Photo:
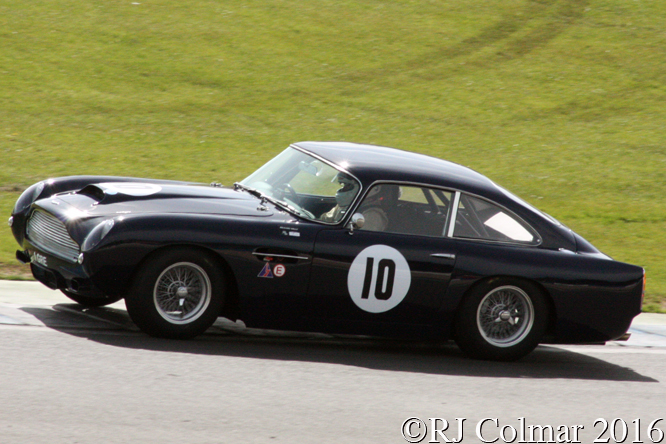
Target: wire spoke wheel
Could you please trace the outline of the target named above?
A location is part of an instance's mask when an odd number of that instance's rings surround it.
[[[179,247],[157,251],[147,258],[133,280],[130,291],[125,300],[128,314],[134,323],[144,332],[155,337],[177,339],[190,339],[205,332],[215,321],[222,311],[224,305],[226,290],[225,274],[215,256],[195,248]]]
[[[158,313],[167,321],[174,324],[182,324],[189,323],[197,319],[204,313],[211,301],[212,288],[210,280],[206,272],[198,265],[188,262],[178,262],[168,267],[161,273],[156,281],[153,292],[153,300]]]
[[[530,332],[534,323],[535,315],[534,307],[530,298],[525,291],[515,286],[502,286],[494,289],[485,295],[478,306],[476,318],[479,331],[482,337],[489,343],[497,347],[510,347],[521,342]]]
[[[549,312],[547,296],[536,284],[522,279],[507,277],[494,277],[481,282],[469,290],[462,301],[458,310],[454,327],[454,339],[464,353],[473,358],[502,361],[513,361],[524,357],[536,348],[548,328]]]

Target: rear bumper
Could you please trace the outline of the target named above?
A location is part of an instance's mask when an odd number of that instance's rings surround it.
[[[588,287],[587,291],[574,292],[570,291],[566,297],[562,295],[558,298],[553,298],[557,319],[554,325],[552,343],[585,343],[604,342],[614,340],[621,340],[626,336],[634,318],[641,312],[642,294],[642,282],[636,282],[616,291],[601,290],[595,291]]]

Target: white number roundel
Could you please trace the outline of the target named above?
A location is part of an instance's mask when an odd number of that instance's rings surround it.
[[[353,261],[348,274],[348,289],[353,302],[362,310],[373,313],[380,313],[388,311],[400,304],[407,294],[411,284],[411,272],[407,261],[399,251],[386,245],[373,245],[362,250]]]

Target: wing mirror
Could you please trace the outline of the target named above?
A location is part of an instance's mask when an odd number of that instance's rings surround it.
[[[350,223],[349,222],[350,235],[354,233],[354,229],[362,229],[365,223],[365,219],[362,213],[355,213],[352,217]]]

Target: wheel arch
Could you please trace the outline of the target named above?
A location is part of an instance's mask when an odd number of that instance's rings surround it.
[[[451,326],[451,333],[454,338],[456,334],[456,321],[459,316],[463,301],[478,287],[496,280],[506,279],[521,282],[525,282],[537,288],[544,297],[547,305],[548,313],[548,318],[546,330],[546,335],[553,335],[555,330],[557,317],[556,308],[552,296],[543,284],[536,280],[520,276],[504,275],[495,275],[480,278],[464,291],[456,308]]]

